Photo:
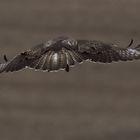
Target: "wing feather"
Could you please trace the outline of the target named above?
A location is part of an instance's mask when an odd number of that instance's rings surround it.
[[[78,46],[79,52],[86,56],[87,58],[88,59],[92,61],[97,62],[107,63],[116,62],[120,60],[121,61],[130,61],[136,59],[140,59],[140,53],[139,49],[140,47],[132,48],[129,47],[125,48],[120,48],[115,45],[111,44],[107,44],[100,41],[88,41],[84,40],[86,41],[79,40],[78,43],[79,43]]]
[[[24,56],[20,55],[16,55],[18,56],[15,56],[12,60],[7,62],[3,64],[0,64],[0,72],[5,72],[3,71],[7,72],[10,72],[17,71],[21,69],[25,68],[26,64],[27,66],[27,61]]]

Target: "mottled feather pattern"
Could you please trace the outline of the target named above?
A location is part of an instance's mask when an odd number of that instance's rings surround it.
[[[0,73],[4,72],[5,68],[7,65],[7,63],[2,63],[4,64],[0,64]]]
[[[16,55],[18,56],[15,56],[12,60],[7,62],[3,64],[1,64],[0,68],[1,66],[1,71],[0,72],[4,72],[3,71],[7,72],[11,71],[9,72],[17,71],[23,68],[25,68],[25,67],[27,63],[25,58],[21,55]]]
[[[48,71],[57,71],[63,69],[68,72],[69,71],[69,67],[71,67],[86,60],[89,60],[93,62],[108,63],[122,61],[131,61],[136,59],[140,59],[140,45],[137,46],[132,48],[131,46],[133,42],[134,41],[131,41],[127,48],[121,48],[116,45],[107,43],[103,43],[102,41],[79,40],[76,40],[72,38],[64,37],[60,37],[53,39],[46,42],[38,45],[28,50],[21,53],[10,60],[8,60],[6,55],[4,55],[4,57],[5,63],[0,64],[0,73],[5,72],[11,72],[20,70],[24,68],[32,68],[36,70]]]
[[[140,52],[135,49],[137,48],[120,48],[115,45],[111,44],[106,44],[100,41],[85,41],[84,44],[80,43],[80,50],[83,54],[84,52],[90,60],[95,62],[108,63],[120,61],[128,61],[128,60],[130,61],[136,59],[140,59]]]

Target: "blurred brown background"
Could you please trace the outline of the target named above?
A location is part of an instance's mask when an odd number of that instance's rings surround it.
[[[31,70],[25,70],[17,73],[0,74],[0,140],[140,140],[140,61],[133,61],[135,62],[119,63],[108,65],[102,65],[89,63],[85,63],[74,68],[68,73],[61,71],[57,73],[51,73],[35,72]],[[20,52],[37,44],[60,35],[65,35],[80,39],[94,39],[117,44],[122,47],[126,47],[132,37],[135,39],[135,44],[140,43],[140,0],[0,0],[0,46],[1,62],[2,60],[2,55],[6,53],[9,58]]]

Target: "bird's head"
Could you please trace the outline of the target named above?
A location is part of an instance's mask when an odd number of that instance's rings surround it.
[[[77,41],[72,38],[67,37],[63,36],[59,36],[61,37],[58,37],[52,40],[47,41],[45,44],[46,47],[57,49],[61,49],[63,47],[67,47],[67,48],[71,47],[72,48],[73,46],[73,50],[76,45],[77,47]]]
[[[77,46],[77,41],[75,39],[71,38],[68,38],[68,37],[64,39],[63,38],[62,43],[65,47],[66,46],[72,47]]]

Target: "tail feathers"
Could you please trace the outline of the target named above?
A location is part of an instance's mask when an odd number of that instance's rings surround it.
[[[68,50],[67,50],[63,48],[62,50],[58,51],[51,51],[47,52],[44,56],[42,56],[38,62],[38,64],[33,68],[38,69],[40,69],[46,71],[46,70],[50,72],[51,71],[56,71],[61,69],[65,69],[68,73],[69,72],[69,68],[70,66],[74,66],[77,63],[79,63],[83,61],[84,60],[81,55],[76,52]]]

